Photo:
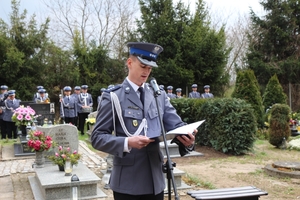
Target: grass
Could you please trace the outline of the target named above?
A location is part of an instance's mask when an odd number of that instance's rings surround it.
[[[216,187],[211,183],[207,181],[204,181],[195,176],[189,175],[191,174],[185,174],[187,175],[182,177],[182,178],[187,184],[191,184],[191,185],[193,184],[199,187],[202,187],[208,189],[216,189]]]

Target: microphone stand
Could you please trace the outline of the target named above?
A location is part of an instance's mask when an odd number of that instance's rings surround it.
[[[172,181],[172,185],[174,190],[175,200],[179,200],[179,196],[178,195],[175,181],[173,171],[173,167],[176,167],[176,163],[173,163],[171,160],[167,143],[166,135],[165,134],[165,130],[163,124],[162,118],[161,118],[159,106],[157,98],[159,94],[153,90],[156,103],[156,105],[160,122],[162,132],[165,148],[167,159],[166,163],[164,164],[162,168],[163,172],[167,174],[168,186],[168,199],[171,200],[171,179]]]

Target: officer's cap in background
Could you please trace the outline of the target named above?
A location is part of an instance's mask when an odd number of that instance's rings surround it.
[[[164,90],[164,85],[159,85],[159,88],[162,90]]]
[[[81,89],[88,89],[88,85],[83,85],[82,84]]]
[[[40,89],[39,88],[38,93],[46,93],[46,90],[42,88],[43,89]]]
[[[42,86],[37,86],[37,90],[45,88]]]
[[[113,88],[115,86],[112,84],[110,85],[109,85],[107,89]]]
[[[9,87],[5,85],[1,85],[0,88],[2,90],[7,90],[8,88]]]
[[[192,88],[197,88],[197,84],[192,84]]]
[[[107,89],[105,88],[101,88],[100,91],[101,93],[105,91]]]
[[[69,86],[65,86],[63,90],[66,91],[71,91],[73,89]]]
[[[169,86],[168,85],[167,90],[173,90],[173,86]]]
[[[158,67],[157,63],[156,62],[158,56],[163,50],[163,48],[159,45],[150,43],[136,42],[130,42],[126,45],[130,48],[129,52],[131,56],[132,55],[137,56],[138,60],[142,63],[148,66],[154,67]]]
[[[177,92],[181,92],[183,90],[181,88],[177,88],[176,91]]]
[[[14,95],[15,95],[15,90],[9,90],[8,93],[9,96]]]
[[[205,85],[204,88],[205,89],[210,88],[210,86],[209,85]]]
[[[74,90],[80,90],[81,89],[80,86],[76,86],[75,85]]]

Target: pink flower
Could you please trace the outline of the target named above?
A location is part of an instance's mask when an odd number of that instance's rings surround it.
[[[77,154],[77,152],[78,151],[74,150],[73,154]]]
[[[43,132],[39,131],[35,131],[34,134],[34,136],[38,137],[39,136],[43,134]]]
[[[59,157],[59,155],[56,151],[55,156],[58,157]]]
[[[29,121],[30,120],[32,119],[30,115],[28,114],[26,114],[25,119]]]
[[[60,152],[62,150],[62,146],[60,146],[58,148]]]
[[[23,118],[23,115],[19,114],[17,117],[17,118],[20,122]]]
[[[66,158],[67,156],[64,154],[61,155],[62,158]]]

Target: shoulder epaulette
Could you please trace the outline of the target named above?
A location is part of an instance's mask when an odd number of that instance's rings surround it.
[[[119,89],[121,88],[122,84],[117,84],[119,85],[116,85],[110,88],[105,90],[104,92],[105,92],[109,93]]]

